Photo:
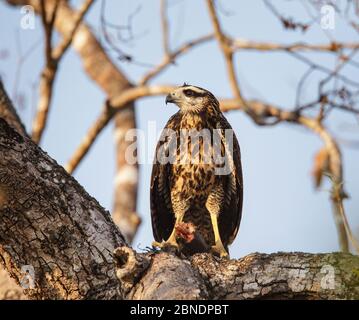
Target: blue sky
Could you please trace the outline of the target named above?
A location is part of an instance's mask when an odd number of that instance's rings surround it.
[[[239,233],[231,249],[232,258],[252,252],[299,251],[322,252],[338,250],[336,231],[329,201],[329,184],[325,184],[319,192],[314,190],[310,174],[314,155],[321,145],[321,141],[308,131],[298,126],[283,124],[273,127],[258,127],[246,116],[239,111],[226,114],[236,133],[241,146],[245,189],[243,217]],[[80,60],[74,51],[70,50],[61,63],[56,83],[52,108],[42,147],[61,164],[65,164],[101,110],[105,95],[83,72]],[[236,65],[242,90],[246,98],[257,98],[291,109],[295,104],[296,86],[307,67],[284,53],[242,52],[236,55]],[[298,42],[321,43],[328,42],[328,38],[318,26],[311,27],[305,34],[299,31],[286,31],[261,1],[229,1],[220,1],[224,11],[231,11],[230,15],[220,15],[225,30],[235,37],[268,42],[289,43]],[[162,50],[160,33],[159,6],[157,0],[139,1],[107,1],[106,17],[113,23],[125,24],[129,15],[141,4],[141,9],[133,20],[134,41],[120,44],[123,50],[131,54],[136,60],[153,65],[162,60]],[[218,97],[231,97],[222,56],[215,41],[201,46],[179,59],[176,64],[154,80],[153,84],[181,84],[185,82],[207,88]],[[112,123],[103,132],[75,174],[76,179],[108,210],[112,209],[113,183],[115,161]],[[42,28],[37,18],[35,30],[20,30],[20,8],[11,8],[0,2],[0,51],[6,49],[8,56],[0,60],[0,73],[10,94],[13,95],[19,56],[18,42],[24,52],[42,39]],[[171,48],[175,48],[184,42],[212,31],[204,1],[170,1],[169,15]],[[26,98],[25,107],[18,112],[28,129],[36,107],[38,77],[43,63],[43,49],[39,44],[22,65],[18,89]],[[358,170],[359,150],[343,146],[345,185],[350,197],[344,204],[354,233],[359,234],[359,183]],[[176,110],[176,106],[165,106],[164,97],[142,99],[135,104],[139,129],[147,130],[149,121],[155,121],[159,131]],[[134,242],[134,247],[144,247],[152,242],[152,232],[150,224],[149,195],[150,164],[143,164],[140,169],[140,183],[138,203],[138,211],[144,221]],[[358,122],[352,116],[336,113],[328,124],[336,137],[356,139],[359,132]],[[309,21],[301,1],[275,1],[277,7],[288,16],[294,16],[297,20]],[[148,68],[119,61],[114,54],[114,59],[131,81],[136,82]],[[338,17],[335,30],[331,32],[332,37],[341,41],[357,41],[358,35],[346,28],[344,23]],[[100,1],[96,2],[86,18],[96,32],[99,28]],[[314,74],[305,87],[302,97],[303,101],[312,98],[317,89]],[[313,54],[308,55],[317,61],[331,67],[336,62],[330,54]],[[345,74],[359,81],[357,72],[349,67]]]

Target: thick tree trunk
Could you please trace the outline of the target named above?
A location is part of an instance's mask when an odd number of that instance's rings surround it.
[[[28,138],[20,135],[1,118],[0,123],[0,261],[18,283],[28,286],[33,283],[35,287],[26,289],[26,294],[32,298],[63,298],[67,299],[100,298],[121,298],[120,288],[114,272],[112,254],[114,248],[126,244],[117,227],[113,224],[109,214],[61,167]],[[29,280],[27,272],[33,278]]]
[[[18,116],[18,115],[15,109],[5,91],[3,84],[0,79],[0,118],[4,118],[20,135],[26,136],[26,132],[24,127]],[[21,287],[17,285],[13,278],[11,279],[7,271],[0,266],[0,300],[9,299],[25,299],[25,296],[22,291]]]
[[[70,175],[35,144],[26,134],[23,126],[0,81],[0,255],[0,262],[30,298],[46,299],[122,298],[119,284],[115,276],[112,252],[116,247],[126,244],[117,227],[113,224],[109,214],[92,198],[84,190]],[[5,276],[4,270],[0,270],[0,299],[23,299],[23,294],[10,278]]]

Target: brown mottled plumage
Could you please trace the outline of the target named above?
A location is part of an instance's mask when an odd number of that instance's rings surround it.
[[[226,140],[225,129],[232,129],[220,110],[218,100],[208,91],[201,88],[184,84],[167,96],[166,101],[177,104],[180,110],[169,119],[156,149],[156,156],[152,171],[151,184],[151,207],[152,227],[156,246],[170,245],[179,246],[176,237],[175,226],[182,222],[192,223],[199,235],[213,252],[221,256],[228,256],[228,245],[232,243],[237,233],[241,218],[243,193],[242,174],[239,144],[233,132],[233,153]],[[204,161],[218,150],[221,157],[225,157],[231,165],[227,175],[218,175],[216,169],[224,166],[212,161]],[[210,145],[204,143],[205,137],[196,134],[196,132],[210,133]],[[213,136],[214,131],[219,133],[219,139],[217,145]],[[172,159],[170,164],[166,159]]]

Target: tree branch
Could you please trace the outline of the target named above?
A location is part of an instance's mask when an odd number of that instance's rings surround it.
[[[104,105],[102,112],[94,123],[90,128],[80,144],[77,148],[65,167],[68,172],[72,173],[77,167],[80,162],[86,155],[98,136],[119,110],[124,109],[130,104],[143,97],[167,94],[176,87],[172,86],[137,86],[139,87],[130,88],[124,91],[119,95],[114,97]]]
[[[227,69],[227,72],[232,92],[235,98],[239,100],[244,101],[243,100],[236,75],[233,60],[233,52],[230,46],[229,38],[223,33],[215,10],[214,5],[212,0],[207,0],[207,4],[209,13],[214,30],[215,36],[224,56]]]
[[[29,297],[42,299],[46,298],[79,299],[92,297],[105,298],[121,297],[120,290],[113,273],[112,256],[113,248],[125,244],[123,237],[112,223],[108,213],[71,177],[53,160],[30,140],[24,132],[17,132],[15,128],[23,128],[0,80],[0,247],[0,262],[17,282],[28,288],[24,291]],[[1,270],[1,283],[0,298],[24,297],[19,288],[13,285]],[[106,288],[106,292],[98,292],[101,286]],[[33,283],[25,282],[29,275]]]
[[[332,192],[330,197],[333,207],[333,212],[335,219],[340,247],[343,252],[348,252],[349,250],[348,235],[352,234],[349,225],[345,223],[346,219],[344,209],[343,202],[346,197],[344,189],[342,156],[338,145],[333,137],[318,119],[306,117],[295,111],[285,111],[278,107],[255,100],[246,103],[256,115],[259,118],[275,118],[277,124],[284,121],[301,125],[310,130],[319,136],[323,142],[326,149],[329,155],[329,171],[332,187]],[[226,110],[241,109],[242,107],[241,102],[235,99],[229,99],[222,101],[223,109]],[[349,237],[355,248],[357,240],[352,236]]]
[[[21,121],[4,88],[2,81],[0,79],[0,118],[5,119],[10,126],[14,129],[21,135],[25,138],[27,135],[25,129]],[[14,280],[10,278],[9,274],[0,265],[0,300],[9,299],[26,299],[22,292],[22,288],[18,286]],[[1,190],[0,192],[0,199],[1,197]]]
[[[183,54],[196,47],[213,39],[214,38],[212,34],[207,35],[203,36],[185,43],[177,49],[169,53],[169,55],[165,55],[160,63],[154,68],[145,74],[141,79],[137,85],[142,86],[146,84],[155,77],[165,70],[169,65],[173,64],[178,57]]]
[[[314,44],[302,43],[282,44],[266,42],[260,42],[252,41],[245,39],[230,39],[231,46],[231,50],[244,50],[267,51],[317,51],[338,52],[343,49],[359,49],[359,43],[346,43],[334,42],[327,44]]]
[[[160,0],[160,13],[161,19],[162,35],[163,49],[166,57],[170,55],[169,34],[169,31],[167,15],[167,0]]]
[[[44,69],[42,72],[40,82],[40,99],[38,104],[37,113],[33,121],[32,139],[37,143],[39,143],[42,137],[47,121],[53,94],[53,87],[59,63],[72,41],[79,25],[93,2],[93,0],[85,0],[74,19],[72,29],[64,37],[60,43],[56,48],[52,49],[52,39],[53,29],[61,0],[52,2],[47,1],[47,5],[45,5],[45,0],[40,0],[40,11],[45,32],[45,53],[46,61]],[[47,18],[47,12],[51,12],[51,16],[50,19]]]
[[[117,276],[124,284],[127,299],[172,300],[193,299],[197,300],[208,299],[220,300],[231,299],[245,300],[260,299],[359,299],[359,282],[358,271],[359,257],[341,253],[323,254],[291,253],[282,253],[266,254],[254,253],[237,260],[221,260],[209,254],[197,254],[188,260],[180,258],[169,253],[149,254],[139,254],[128,248],[120,248],[115,251],[115,259],[117,259]]]
[[[85,0],[73,19],[73,26],[71,30],[68,34],[63,37],[61,41],[55,49],[54,47],[53,55],[54,59],[58,60],[59,61],[65,53],[71,44],[74,38],[75,34],[78,29],[78,28],[84,17],[94,2],[94,0]]]
[[[2,119],[0,119],[0,249],[0,262],[20,284],[25,279],[24,269],[33,271],[34,288],[29,288],[24,291],[30,298],[45,299],[105,299],[120,298],[121,294],[112,265],[112,253],[115,248],[125,244],[124,238],[112,222],[109,214],[70,176],[53,160],[28,138],[21,136]]]

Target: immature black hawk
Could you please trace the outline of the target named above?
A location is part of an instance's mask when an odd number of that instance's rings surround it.
[[[158,247],[171,246],[180,247],[176,231],[176,226],[186,222],[193,225],[196,231],[207,245],[208,250],[221,257],[228,256],[228,245],[232,243],[238,231],[241,218],[243,194],[242,174],[239,144],[230,125],[220,110],[219,103],[212,93],[202,88],[185,84],[177,88],[166,97],[166,103],[174,103],[179,107],[179,111],[170,118],[166,125],[156,148],[155,159],[152,171],[150,196],[152,225],[155,241],[153,245]]]

